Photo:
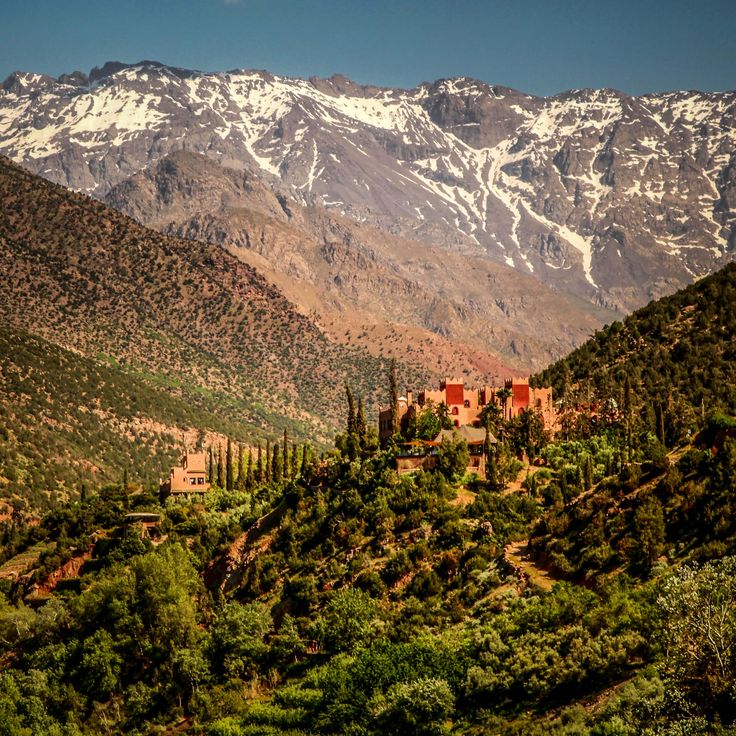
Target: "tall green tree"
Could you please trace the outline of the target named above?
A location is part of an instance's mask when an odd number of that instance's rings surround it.
[[[358,397],[358,402],[356,416],[356,424],[355,429],[358,442],[358,448],[359,452],[364,452],[367,445],[367,424],[366,422],[362,397]]]
[[[345,388],[346,396],[348,407],[348,411],[346,425],[346,431],[349,436],[356,432],[356,416],[355,403],[351,388],[346,383]]]
[[[303,478],[307,478],[307,472],[309,464],[309,448],[308,443],[305,442],[302,448],[302,453],[300,469],[299,473]]]
[[[265,482],[270,483],[272,479],[272,470],[271,447],[270,440],[266,440],[266,444],[265,467]]]
[[[234,488],[233,458],[231,440],[228,436],[227,442],[226,455],[226,489],[228,492],[232,492]]]
[[[257,448],[257,461],[256,476],[256,480],[258,484],[263,484],[265,477],[264,478],[263,456],[263,450],[261,442],[259,440]]]
[[[290,456],[290,477],[295,480],[299,474],[299,459],[298,446],[293,444]]]
[[[246,490],[247,482],[247,473],[248,471],[244,445],[240,444],[238,448],[237,478],[236,483],[236,487],[238,491],[242,491]]]
[[[283,457],[282,462],[283,476],[285,480],[288,480],[290,470],[289,459],[289,447],[288,432],[286,428],[284,428],[283,437],[283,449],[282,447]]]
[[[283,476],[282,457],[279,451],[278,443],[275,443],[273,447],[272,460],[272,466],[271,479],[273,483],[277,485],[282,482]]]
[[[503,410],[503,420],[507,422],[509,418],[508,401],[513,395],[513,391],[510,389],[505,387],[496,391],[496,397],[502,402]]]
[[[391,358],[389,369],[389,391],[391,411],[392,434],[397,434],[400,432],[399,397],[397,376],[395,359]]]
[[[218,456],[217,479],[217,485],[221,488],[225,488],[225,481],[226,483],[224,460],[223,456],[222,445],[218,443]]]

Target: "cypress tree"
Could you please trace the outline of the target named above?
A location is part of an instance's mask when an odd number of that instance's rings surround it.
[[[283,434],[283,461],[282,459],[283,476],[285,480],[288,480],[289,474],[289,462],[288,435],[286,427]]]
[[[260,441],[258,442],[257,453],[256,482],[257,480],[258,484],[262,484],[264,480],[263,457],[262,446]]]
[[[208,481],[211,486],[214,482],[214,455],[213,451],[212,444],[210,444],[209,449],[209,464],[208,477]]]
[[[367,426],[364,411],[362,397],[359,397],[356,418],[356,432],[358,443],[358,448],[360,452],[364,451],[367,445]]]
[[[345,388],[348,406],[348,411],[346,429],[348,436],[353,435],[356,430],[356,415],[354,398],[350,388],[346,383]]]
[[[270,483],[272,479],[272,470],[271,449],[270,440],[266,440],[266,445],[265,470],[265,479],[267,483]]]
[[[391,406],[392,426],[392,434],[398,434],[400,430],[400,419],[399,415],[398,388],[396,372],[396,366],[395,359],[392,358],[390,363],[389,372],[389,389]]]
[[[302,455],[301,460],[300,473],[301,477],[306,478],[308,466],[309,458],[309,452],[308,445],[306,441],[302,448]]]
[[[273,448],[272,467],[272,480],[274,484],[280,484],[283,476],[282,473],[283,470],[282,465],[282,458],[279,449],[278,443],[275,443]]]
[[[217,476],[217,485],[221,488],[225,488],[225,474],[224,461],[222,449],[222,445],[218,443],[218,453]]]
[[[239,445],[238,460],[238,467],[236,487],[238,491],[243,491],[246,489],[247,479],[247,469],[245,451],[243,445]]]
[[[232,451],[232,445],[229,436],[227,440],[226,459],[226,489],[228,492],[232,492],[234,488],[233,460]]]
[[[290,475],[291,479],[296,479],[299,473],[298,470],[298,447],[293,444],[290,456]]]
[[[246,485],[247,490],[251,490],[254,488],[255,484],[254,461],[252,452],[249,448],[248,455],[248,466]]]
[[[127,493],[128,483],[128,471],[126,467],[123,472],[122,487],[122,489],[123,493]]]

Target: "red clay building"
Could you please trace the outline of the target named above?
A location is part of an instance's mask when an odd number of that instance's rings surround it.
[[[556,424],[556,415],[553,405],[551,388],[533,388],[529,386],[528,378],[515,377],[505,380],[503,387],[465,388],[463,380],[446,378],[440,382],[439,390],[422,390],[414,402],[412,391],[407,391],[406,397],[401,397],[398,402],[399,420],[404,430],[410,417],[418,413],[431,402],[436,405],[443,404],[447,407],[448,415],[455,427],[469,426],[479,426],[482,408],[493,401],[501,408],[504,418],[508,420],[517,416],[523,408],[540,412],[546,429],[554,431]],[[382,443],[392,436],[392,414],[391,407],[379,410],[379,436]]]
[[[192,494],[203,494],[210,490],[210,484],[207,479],[206,466],[206,453],[185,453],[182,459],[182,465],[171,469],[169,478],[160,484],[160,492],[162,496],[188,496]]]

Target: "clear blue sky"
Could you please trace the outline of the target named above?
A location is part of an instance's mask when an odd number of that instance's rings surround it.
[[[178,66],[213,71],[241,68],[267,69],[277,74],[305,77],[341,73],[361,83],[410,87],[427,80],[464,75],[538,94],[550,94],[577,87],[615,87],[631,94],[677,89],[736,90],[736,0],[608,0],[267,0],[2,0],[0,19],[0,80],[16,69],[57,75],[78,69],[86,72],[110,59],[128,62],[151,59]]]

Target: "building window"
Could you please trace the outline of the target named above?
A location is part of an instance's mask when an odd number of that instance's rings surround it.
[[[465,408],[469,408],[470,406],[470,401],[466,399],[464,402],[464,406]]]
[[[451,414],[454,415],[458,415],[459,411],[457,406],[454,406],[451,411]]]
[[[455,420],[454,422],[454,426],[459,428],[460,425],[459,420]]]

